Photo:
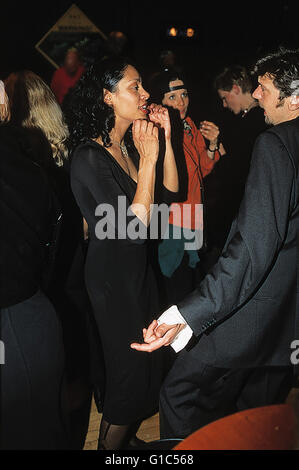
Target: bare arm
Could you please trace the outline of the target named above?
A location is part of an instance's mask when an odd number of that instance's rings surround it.
[[[166,144],[165,153],[163,173],[163,184],[165,188],[172,192],[178,192],[179,186],[178,173],[174,154],[171,141],[171,127],[169,115],[168,110],[160,105],[152,104],[149,107],[150,112],[149,117],[150,120],[155,123],[159,126],[164,129],[165,137],[165,146]]]
[[[137,188],[131,207],[132,212],[148,227],[150,220],[150,214],[151,206],[154,202],[154,196],[156,165],[159,150],[158,129],[153,123],[145,120],[137,120],[134,121],[132,130],[133,134],[134,143],[139,153],[140,157]]]

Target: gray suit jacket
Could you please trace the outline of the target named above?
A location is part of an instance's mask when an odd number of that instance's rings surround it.
[[[220,259],[196,290],[178,305],[179,310],[193,330],[198,340],[193,347],[198,348],[198,358],[207,364],[220,367],[247,367],[271,365],[291,365],[290,358],[292,351],[291,346],[292,340],[299,339],[298,322],[299,311],[298,300],[298,290],[299,182],[298,178],[299,156],[299,118],[273,127],[262,133],[256,140],[244,197],[238,214],[233,224]]]

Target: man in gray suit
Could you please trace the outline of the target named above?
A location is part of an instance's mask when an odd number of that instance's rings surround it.
[[[144,331],[144,344],[133,343],[131,347],[141,351],[151,352],[162,346],[171,345],[179,354],[164,383],[161,393],[161,437],[185,437],[204,425],[231,413],[244,409],[284,402],[293,384],[295,368],[291,361],[292,345],[299,339],[298,320],[299,315],[298,294],[299,176],[299,51],[281,50],[257,61],[255,68],[259,83],[253,95],[264,110],[266,123],[273,125],[256,139],[248,178],[243,199],[220,258],[195,291],[176,306],[172,306]]]

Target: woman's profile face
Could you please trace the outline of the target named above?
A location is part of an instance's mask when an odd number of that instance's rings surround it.
[[[182,80],[177,79],[173,81],[169,82],[169,87],[181,87],[177,89],[166,93],[165,92],[162,104],[172,107],[175,109],[179,110],[181,119],[183,119],[186,117],[189,103],[189,98],[187,89],[185,88]]]
[[[144,119],[148,112],[146,108],[149,95],[150,94],[143,89],[141,78],[137,70],[133,66],[129,65],[125,70],[123,78],[119,82],[115,91],[113,92],[108,92],[105,97],[106,103],[112,105],[115,115],[116,120],[123,120],[128,121],[130,125],[135,119]]]

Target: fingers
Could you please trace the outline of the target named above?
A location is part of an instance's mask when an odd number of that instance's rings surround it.
[[[155,126],[154,126],[153,122],[145,120],[146,119],[138,119],[133,122],[132,130],[133,134],[136,138],[139,138],[146,135],[155,135],[156,130],[158,134],[158,129],[155,130]]]
[[[149,114],[148,115],[149,120],[156,124],[156,126],[160,127],[160,128],[164,129],[166,139],[170,139],[171,133],[171,125],[169,116],[168,109],[164,107],[161,105],[151,104],[149,108],[150,110]]]
[[[161,105],[151,104],[149,107],[149,111],[150,111],[148,116],[150,120],[158,124],[163,125],[163,122],[169,120],[169,114],[167,109]]]
[[[154,320],[149,326],[147,329],[143,329],[143,335],[144,341],[148,343],[152,341],[154,339],[163,337],[168,331],[172,330],[178,326],[178,324],[174,324],[170,325],[164,323],[160,325],[158,324],[157,320]]]
[[[212,122],[208,121],[202,121],[200,126],[200,130],[203,135],[210,140],[212,139],[216,139],[217,138],[219,134],[219,127]]]
[[[155,333],[157,337],[161,337],[165,335],[168,331],[176,327],[176,325],[172,325],[162,324],[157,328]]]
[[[213,123],[214,122],[206,121],[202,121],[200,124],[200,130],[216,130],[220,131],[219,130],[218,126]]]
[[[156,164],[159,152],[159,133],[158,128],[153,124],[155,123],[142,119],[140,120],[134,120],[132,128],[132,132],[134,144],[141,158],[144,158],[150,161],[154,164]]]
[[[143,338],[145,343],[148,343],[156,339],[156,335],[155,335],[154,331],[158,324],[157,320],[153,320],[153,321],[146,330],[144,327],[143,332]]]
[[[173,328],[167,332],[163,337],[159,338],[157,338],[151,342],[147,344],[147,343],[140,344],[138,343],[133,343],[130,345],[132,349],[134,349],[138,351],[148,352],[152,352],[162,347],[163,346],[169,346],[177,334],[177,328]],[[178,326],[176,325],[172,325],[172,327]]]
[[[154,320],[146,331],[146,329],[143,330],[144,342],[143,344],[135,343],[130,344],[131,348],[139,351],[152,352],[164,346],[170,345],[177,335],[185,326],[184,324],[178,324],[170,325],[162,324],[157,328],[158,323]]]
[[[144,343],[142,344],[137,343],[133,343],[130,345],[132,349],[134,349],[138,351],[148,352],[152,352],[164,346],[164,343],[165,339],[163,338],[159,338],[149,344]]]
[[[162,106],[163,105],[153,103],[149,105],[148,108],[150,112],[151,113],[155,113],[159,112],[164,111],[167,109]]]

